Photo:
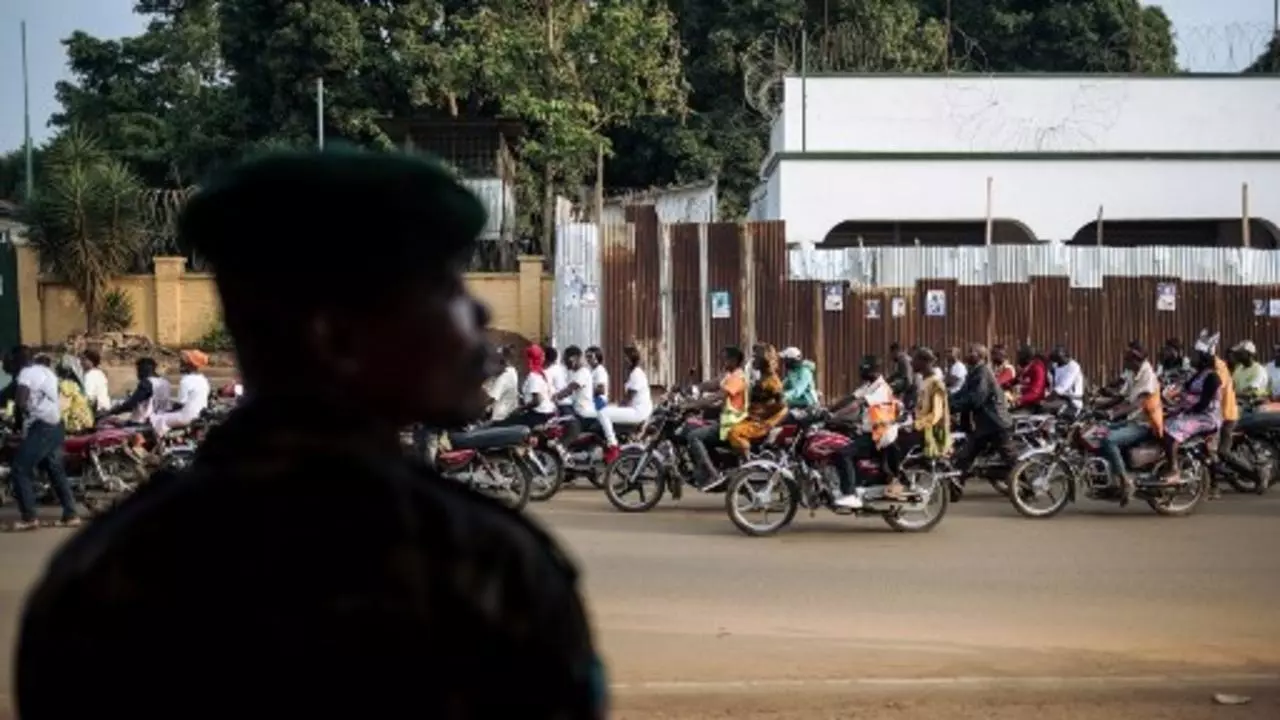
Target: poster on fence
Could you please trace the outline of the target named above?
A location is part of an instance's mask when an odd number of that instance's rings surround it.
[[[946,314],[946,294],[944,290],[928,290],[926,296],[926,315],[930,317],[944,317]]]
[[[1253,312],[1254,316],[1264,317],[1268,315],[1269,309],[1267,300],[1254,298],[1253,303]]]
[[[824,286],[824,307],[825,311],[834,312],[839,312],[843,311],[844,305],[844,287],[843,283],[830,283]]]
[[[710,303],[711,305],[711,319],[729,319],[731,316],[731,304],[730,293],[727,291],[716,291],[711,293]]]
[[[1158,283],[1156,290],[1156,311],[1176,311],[1177,306],[1176,291],[1176,285],[1173,283]]]
[[[1280,299],[1272,298],[1269,302],[1269,316],[1273,318],[1280,317]]]
[[[865,304],[866,318],[876,320],[881,319],[881,299],[866,299]]]
[[[891,317],[898,318],[906,316],[906,300],[902,297],[893,297],[891,300]]]

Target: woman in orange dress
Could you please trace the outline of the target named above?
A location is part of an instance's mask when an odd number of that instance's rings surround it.
[[[751,443],[764,438],[774,426],[784,418],[788,410],[784,397],[778,351],[771,345],[764,345],[761,352],[754,361],[760,376],[758,384],[752,388],[749,394],[748,417],[732,426],[726,439],[729,445],[739,454],[745,457],[749,452]]]

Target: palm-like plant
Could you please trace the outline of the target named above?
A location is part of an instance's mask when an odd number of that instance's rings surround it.
[[[73,128],[55,140],[48,150],[44,164],[44,174],[28,212],[31,240],[37,247],[43,267],[72,287],[85,309],[88,332],[97,332],[100,309],[111,279],[127,269],[140,251],[145,241],[145,227],[140,211],[141,183],[126,166],[110,157],[93,137]]]

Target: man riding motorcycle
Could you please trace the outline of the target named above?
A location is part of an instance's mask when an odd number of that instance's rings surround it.
[[[1050,355],[1050,360],[1053,365],[1052,386],[1049,398],[1043,404],[1046,410],[1055,413],[1069,413],[1071,417],[1078,416],[1083,409],[1084,375],[1079,363],[1072,357],[1064,345],[1057,345]]]
[[[1045,398],[1048,388],[1048,371],[1044,359],[1036,352],[1035,348],[1029,345],[1024,345],[1017,351],[1017,362],[1020,368],[1017,383],[1018,395],[1014,408],[1038,408]]]
[[[724,479],[711,461],[709,448],[726,443],[729,432],[737,423],[747,418],[748,410],[749,386],[745,368],[745,355],[739,347],[728,346],[721,353],[723,374],[720,380],[703,384],[703,389],[708,394],[702,395],[693,405],[708,410],[717,406],[721,408],[719,422],[700,428],[689,433],[687,440],[690,452],[695,461],[695,474],[694,483],[705,492],[719,485]]]
[[[1127,370],[1125,384],[1120,388],[1118,402],[1110,408],[1112,418],[1125,418],[1111,425],[1107,434],[1100,444],[1100,451],[1112,474],[1122,487],[1121,506],[1126,506],[1134,494],[1134,484],[1123,457],[1123,451],[1151,437],[1164,437],[1164,419],[1159,380],[1143,346],[1133,341],[1127,350],[1124,363]]]
[[[836,506],[854,509],[862,507],[862,500],[856,493],[856,464],[858,460],[878,458],[884,459],[883,450],[897,440],[898,430],[895,424],[900,407],[882,370],[879,358],[867,354],[859,364],[859,373],[863,383],[852,395],[836,404],[832,420],[861,418],[860,426],[861,432],[852,442],[841,449],[835,465],[840,482],[840,497],[836,499]],[[901,486],[896,477],[886,489],[885,497],[893,498],[901,496]]]
[[[956,468],[966,475],[980,456],[993,449],[999,454],[1004,462],[1011,468],[1017,463],[1017,453],[1013,443],[1012,430],[1013,423],[1004,393],[999,387],[988,361],[990,357],[985,346],[976,342],[969,346],[966,358],[969,368],[964,385],[949,398],[952,412],[972,414],[973,432],[955,457]],[[953,492],[958,496],[960,491],[957,487]]]

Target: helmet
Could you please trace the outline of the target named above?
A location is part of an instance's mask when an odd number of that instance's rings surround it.
[[[780,358],[784,360],[798,360],[802,359],[802,352],[797,348],[793,346],[784,349],[780,354]]]

